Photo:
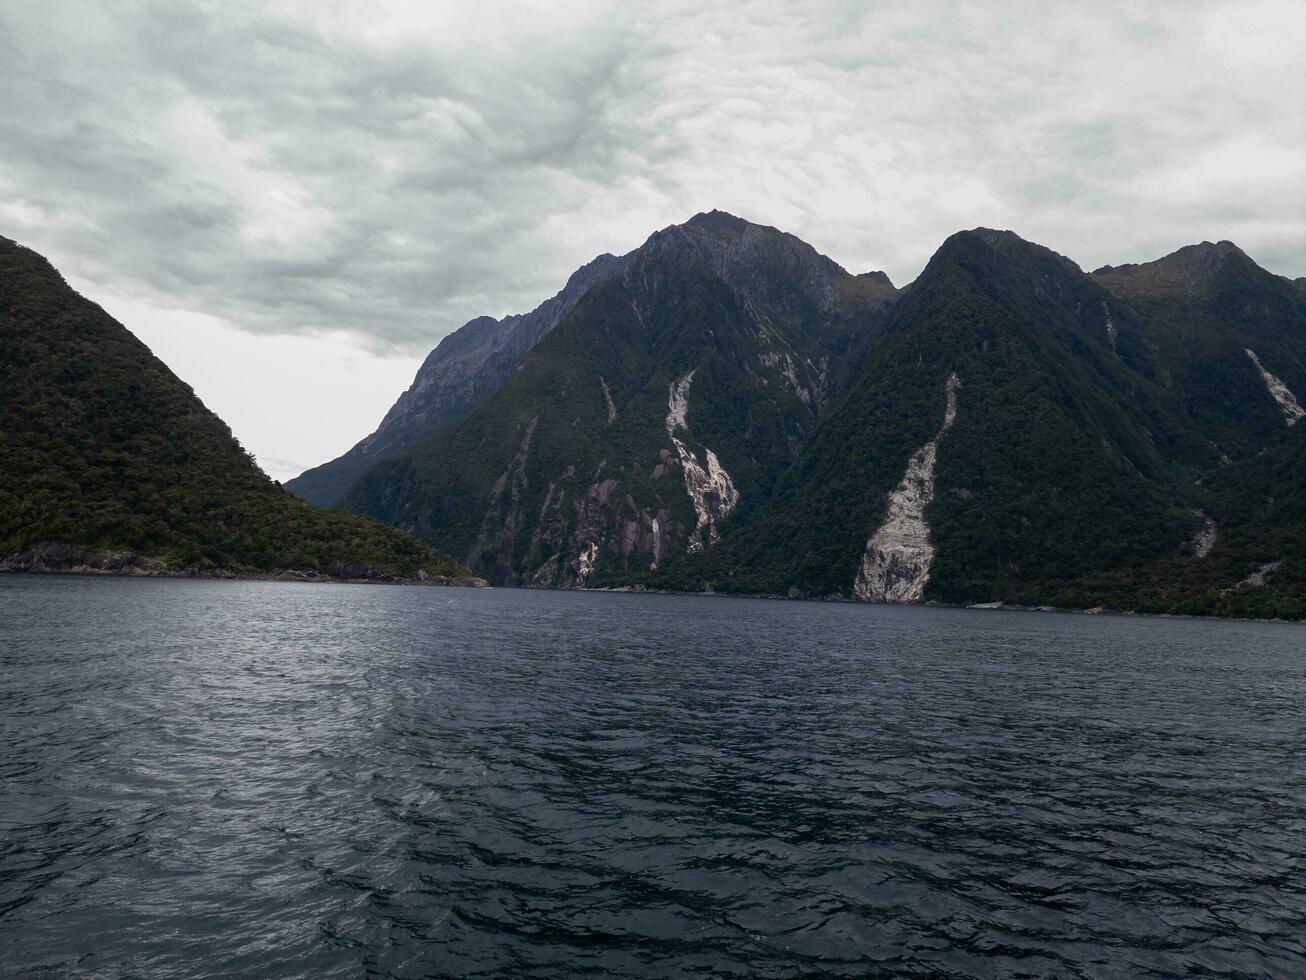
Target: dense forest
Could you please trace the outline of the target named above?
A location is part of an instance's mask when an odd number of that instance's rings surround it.
[[[292,569],[348,578],[399,578],[459,576],[466,572],[430,546],[378,522],[309,506],[268,478],[220,420],[134,336],[93,303],[76,294],[42,256],[0,238],[0,559],[21,553],[45,541],[96,552],[129,551],[182,569],[264,573]]]

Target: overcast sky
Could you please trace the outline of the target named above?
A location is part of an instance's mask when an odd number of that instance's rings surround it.
[[[1306,2],[982,3],[635,3],[239,2],[7,0],[0,12],[0,233],[44,252],[78,288],[132,328],[222,416],[273,475],[283,479],[339,453],[372,429],[435,342],[473,316],[526,311],[557,290],[574,268],[602,251],[625,252],[655,229],[715,207],[795,233],[854,272],[883,268],[899,285],[911,280],[947,234],[977,224],[1010,229],[1068,255],[1085,268],[1151,259],[1195,240],[1231,238],[1273,272],[1306,276]]]

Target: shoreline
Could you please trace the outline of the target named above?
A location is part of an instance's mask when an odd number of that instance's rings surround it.
[[[689,591],[628,586],[564,589],[519,586],[493,586],[478,576],[435,576],[422,574],[417,577],[384,576],[339,576],[313,570],[283,569],[271,572],[217,568],[208,569],[180,568],[130,553],[82,553],[101,564],[76,563],[18,562],[31,552],[0,559],[0,574],[78,575],[234,581],[298,582],[308,584],[428,586],[519,590],[537,592],[567,592],[747,599],[877,606],[907,606],[980,611],[1041,613],[1232,622],[1251,622],[1302,625],[1304,621],[1274,617],[1241,617],[1168,612],[1143,612],[1098,606],[1087,608],[1024,605],[999,601],[972,603],[954,603],[932,600],[910,603],[887,603],[867,602],[843,596],[799,596],[776,593]]]
[[[317,572],[298,570],[284,570],[266,573],[222,569],[202,570],[128,571],[77,567],[73,568],[17,568],[0,566],[0,575],[73,576],[135,578],[150,578],[207,581],[255,581],[331,585],[378,585],[446,587],[488,589],[492,587],[486,580],[476,577],[427,576],[423,578],[406,578],[397,576],[366,578],[340,578]]]
[[[0,573],[64,575],[79,575],[245,581],[302,582],[312,584],[368,584],[490,588],[486,580],[472,575],[458,576],[432,575],[421,569],[414,578],[384,574],[364,563],[333,562],[327,569],[335,569],[336,573],[312,569],[281,569],[266,571],[222,567],[204,568],[172,565],[164,561],[130,552],[96,552],[57,543],[42,543],[34,548],[0,559]]]

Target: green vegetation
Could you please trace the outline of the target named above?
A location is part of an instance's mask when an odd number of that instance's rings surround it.
[[[944,378],[954,369],[961,379],[957,421],[939,447],[934,501],[926,513],[937,552],[926,597],[952,603],[988,602],[1196,614],[1302,616],[1306,609],[1300,559],[1306,528],[1301,501],[1306,475],[1301,455],[1287,455],[1286,442],[1306,435],[1287,428],[1242,349],[1265,348],[1292,382],[1294,337],[1303,337],[1301,307],[1273,276],[1237,265],[1235,285],[1203,279],[1214,302],[1184,301],[1184,312],[1150,307],[1139,293],[1116,296],[1053,253],[1006,235],[966,232],[947,242],[877,336],[855,382],[831,410],[774,501],[742,514],[713,555],[679,564],[667,585],[810,595],[847,595],[870,532],[883,520],[886,496],[901,478],[909,455],[930,438],[942,419]],[[1222,339],[1221,384],[1240,392],[1232,401],[1178,369],[1196,342],[1174,324],[1200,307],[1204,351]],[[1201,560],[1192,553],[1201,509],[1219,528],[1215,548]],[[1238,584],[1262,567],[1279,563],[1259,586]],[[1241,458],[1224,456],[1224,447],[1256,447]],[[1219,410],[1216,398],[1238,410]]]
[[[502,318],[476,317],[443,339],[422,364],[411,387],[401,396],[375,431],[341,456],[313,468],[286,482],[285,487],[301,498],[323,506],[335,506],[370,467],[418,443],[464,415],[509,380],[529,350],[556,325],[595,284],[619,273],[626,259],[604,253],[573,274],[563,289],[529,313]]]
[[[463,570],[428,546],[380,523],[315,508],[288,494],[262,472],[221,421],[137,339],[94,304],[75,294],[43,257],[0,238],[0,559],[50,540],[94,551],[129,551],[186,567],[258,572],[292,569],[362,576],[463,575]]]
[[[987,602],[1212,615],[1306,618],[1306,423],[1289,427],[1247,349],[1294,392],[1306,398],[1306,296],[1297,285],[1265,272],[1230,244],[1192,246],[1154,263],[1084,273],[1063,257],[1004,232],[977,230],[950,237],[912,288],[899,295],[882,276],[852,276],[793,237],[714,212],[657,234],[587,292],[489,397],[421,443],[368,469],[335,514],[304,504],[267,479],[214,415],[128,332],[74,292],[34,252],[0,241],[0,558],[49,540],[98,551],[126,550],[193,569],[302,570],[361,577],[459,574],[454,563],[387,524],[406,530],[501,584],[641,588],[848,597],[865,550],[912,455],[940,432],[948,375],[958,375],[957,417],[937,446],[933,498],[925,511],[934,552],[925,598],[952,603]],[[687,467],[667,430],[668,389],[692,371],[686,419],[675,438],[694,458]],[[694,552],[696,516],[686,474],[719,519],[719,542]],[[1199,549],[1199,534],[1209,519],[1217,533]],[[738,504],[722,518],[720,504],[737,490]]]
[[[1054,253],[1021,242],[1009,256],[973,232],[950,238],[898,307],[857,373],[789,474],[776,502],[742,515],[716,553],[684,570],[708,578],[717,589],[822,595],[848,594],[870,534],[883,519],[887,493],[901,481],[909,456],[933,436],[943,419],[945,379],[955,370],[960,379],[957,421],[939,448],[935,500],[928,514],[937,550],[929,595],[943,601],[1046,602],[1093,570],[1144,564],[1184,539],[1193,518],[1148,477],[1211,457],[1201,442],[1188,436],[1162,393],[1127,369],[1110,347],[1103,323],[1107,294]]]
[[[864,322],[893,290],[889,283],[862,283],[790,236],[722,215],[703,215],[685,226],[657,234],[633,256],[624,274],[595,286],[564,321],[535,347],[511,380],[469,414],[408,452],[369,471],[341,505],[401,527],[466,560],[477,573],[507,584],[569,585],[578,583],[580,554],[592,543],[603,543],[599,558],[585,585],[613,586],[652,581],[654,557],[684,552],[697,522],[666,427],[669,386],[692,370],[687,429],[679,434],[703,466],[711,448],[745,501],[766,498],[817,421],[815,392],[824,380],[823,364],[848,342],[853,322]],[[827,285],[848,291],[821,307]],[[616,415],[610,420],[605,385]]]
[[[587,585],[847,597],[866,546],[911,455],[939,431],[947,376],[959,375],[958,417],[938,447],[934,499],[926,511],[935,552],[926,597],[933,600],[1223,615],[1300,617],[1306,613],[1306,424],[1289,429],[1243,348],[1251,348],[1295,391],[1306,394],[1306,303],[1295,285],[1263,271],[1229,244],[1194,246],[1156,263],[1086,274],[1061,256],[1007,233],[978,230],[949,238],[917,282],[890,307],[874,278],[816,274],[782,247],[784,236],[721,216],[703,216],[637,252],[625,277],[593,289],[499,391],[472,413],[399,459],[370,471],[346,503],[450,549],[499,582],[579,585],[580,555],[592,541],[599,550]],[[741,493],[716,548],[686,553],[693,516],[678,464],[654,468],[672,447],[664,425],[668,384],[693,368],[687,441],[700,458],[712,447]],[[778,349],[810,364],[828,363],[829,398],[806,404],[760,360]],[[703,241],[753,248],[747,270],[733,268]],[[1217,536],[1210,554],[1195,554],[1202,512],[1216,522]],[[648,528],[654,515],[665,537],[654,569]],[[621,413],[609,424],[600,385],[606,382]],[[811,300],[824,290],[836,300],[823,307]]]
[[[1284,436],[1283,419],[1245,353],[1248,347],[1295,392],[1306,392],[1306,309],[1302,293],[1289,282],[1262,269],[1229,242],[1190,246],[1153,263],[1098,269],[1092,278],[1127,302],[1142,324],[1138,336],[1146,343],[1147,362],[1134,364],[1169,389],[1181,402],[1193,425],[1230,460],[1252,457]]]

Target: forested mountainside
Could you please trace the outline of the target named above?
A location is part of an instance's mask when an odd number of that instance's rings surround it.
[[[466,415],[361,477],[341,506],[410,529],[499,583],[567,587],[644,587],[905,601],[1042,605],[1296,617],[1306,613],[1300,506],[1303,484],[1299,393],[1306,393],[1306,297],[1298,283],[1267,273],[1229,242],[1193,245],[1152,263],[1084,272],[1070,260],[1008,232],[977,229],[950,237],[915,283],[899,292],[880,274],[853,276],[794,237],[715,212],[659,232],[583,295],[502,386]]]
[[[1223,458],[1234,459],[1256,454],[1286,434],[1282,407],[1274,397],[1268,397],[1267,377],[1286,383],[1286,391],[1306,392],[1306,361],[1304,295],[1294,284],[1261,268],[1231,242],[1188,246],[1155,262],[1098,269],[1092,277],[1135,309],[1146,324],[1146,341],[1152,354],[1149,370],[1182,401],[1197,428]]]
[[[293,572],[301,575],[349,579],[446,579],[466,576],[465,570],[427,544],[375,521],[313,507],[285,492],[261,471],[220,420],[139,340],[96,305],[74,292],[44,257],[7,239],[0,238],[0,567],[215,574]]]
[[[1234,461],[1236,418],[1212,417],[1201,390],[1184,386],[1165,320],[1122,290],[1118,295],[1065,259],[1008,233],[979,230],[950,238],[894,311],[858,383],[822,422],[821,431],[787,477],[782,490],[731,528],[717,552],[678,571],[725,589],[852,595],[877,600],[924,598],[963,603],[999,602],[1070,607],[1300,615],[1302,593],[1286,585],[1298,561],[1286,521],[1265,508],[1254,518],[1240,502],[1266,482],[1285,490],[1287,465],[1270,477],[1266,461],[1292,445],[1296,429],[1247,349],[1266,349],[1287,373],[1278,344],[1305,327],[1300,304],[1275,307],[1275,316],[1228,335],[1215,358],[1244,393],[1244,449]],[[1284,299],[1283,281],[1263,273],[1243,303],[1255,308]],[[949,378],[955,378],[954,420],[942,431]],[[1223,296],[1218,269],[1202,281],[1211,298]],[[1239,584],[1280,559],[1264,585]]]
[[[825,595],[851,591],[864,577],[864,598],[933,597],[949,601],[1049,602],[1068,584],[1108,570],[1118,575],[1178,545],[1197,521],[1169,489],[1215,462],[1215,453],[1187,429],[1181,411],[1165,391],[1130,366],[1148,357],[1131,311],[1064,258],[1009,233],[981,231],[959,233],[944,244],[893,314],[855,382],[828,415],[773,500],[759,501],[710,561],[684,573],[715,577],[728,587]],[[911,508],[914,516],[894,529],[885,523],[894,504]],[[891,541],[870,542],[887,527]],[[942,431],[948,403],[954,419]]]
[[[413,382],[386,414],[376,430],[341,456],[309,470],[285,484],[286,488],[309,502],[325,506],[335,505],[369,467],[402,451],[464,415],[509,379],[527,353],[565,317],[592,286],[619,272],[627,258],[603,254],[575,272],[560,292],[527,314],[508,316],[500,320],[486,316],[475,318],[442,340],[421,365]]]
[[[884,276],[855,277],[794,237],[714,212],[658,233],[627,259],[620,273],[593,286],[562,323],[533,349],[509,382],[473,411],[409,452],[371,469],[344,500],[345,508],[378,517],[433,541],[505,583],[567,586],[613,584],[644,574],[672,555],[711,548],[740,500],[766,496],[814,430],[837,372],[832,368],[866,324],[873,324],[896,291]]]

